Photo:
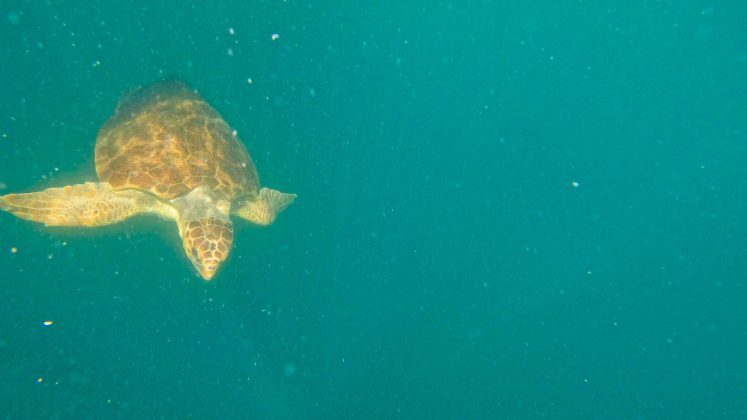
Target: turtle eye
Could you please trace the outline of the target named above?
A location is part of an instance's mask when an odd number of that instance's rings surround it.
[[[184,241],[185,249],[186,253],[187,251],[187,256],[191,258],[193,260],[198,260],[199,255],[199,251],[195,245],[193,240],[188,239]]]

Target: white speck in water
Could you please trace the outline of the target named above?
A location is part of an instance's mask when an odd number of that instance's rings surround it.
[[[274,41],[278,39],[279,39],[280,35],[276,33],[275,33],[271,35],[271,39]]]

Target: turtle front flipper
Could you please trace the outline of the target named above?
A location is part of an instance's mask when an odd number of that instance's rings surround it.
[[[285,193],[267,188],[262,188],[257,199],[252,201],[248,201],[242,204],[235,210],[235,214],[249,221],[259,225],[269,225],[275,220],[276,216],[293,202],[297,196],[296,194]]]
[[[49,226],[101,226],[120,222],[136,214],[150,210],[144,204],[147,200],[145,193],[129,190],[115,192],[109,183],[87,183],[48,189],[38,192],[18,194],[11,194],[0,197],[0,209],[7,211],[21,218],[42,223]]]

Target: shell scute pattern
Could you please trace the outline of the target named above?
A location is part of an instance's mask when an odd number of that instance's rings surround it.
[[[255,167],[246,149],[225,121],[205,100],[182,82],[162,82],[137,93],[120,104],[116,113],[100,130],[96,146],[96,168],[101,180],[110,183],[115,190],[131,188],[147,190],[165,199],[172,199],[201,186],[208,188],[229,201],[241,195],[257,195],[258,179]]]

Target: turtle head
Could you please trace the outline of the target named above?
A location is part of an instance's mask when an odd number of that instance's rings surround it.
[[[232,247],[233,231],[230,220],[210,217],[185,222],[181,232],[186,254],[204,280],[209,281],[213,278],[222,264],[227,258]]]

